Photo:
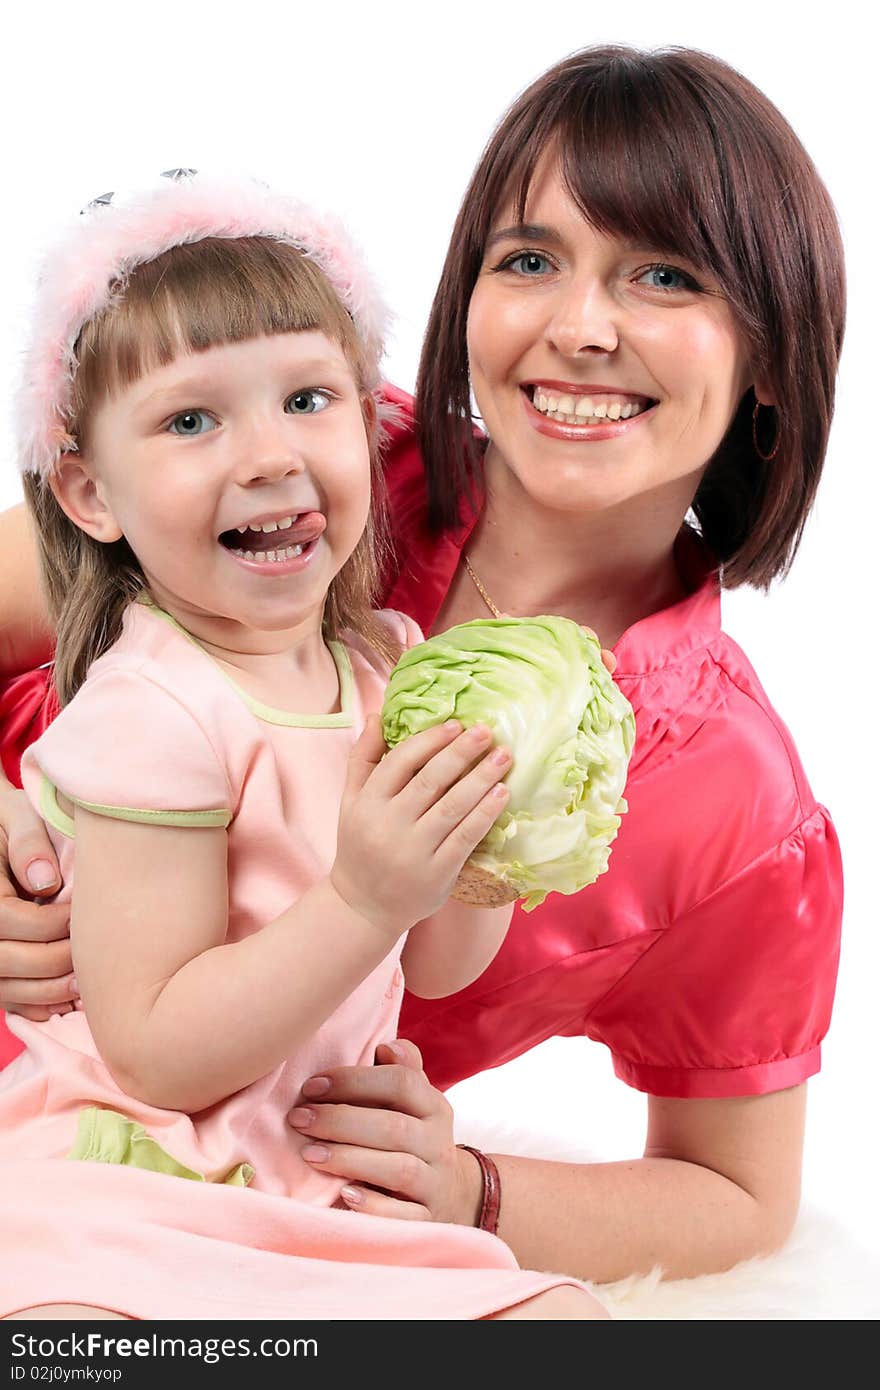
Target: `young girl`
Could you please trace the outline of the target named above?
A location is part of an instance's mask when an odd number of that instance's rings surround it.
[[[3,1076],[0,1103],[3,1225],[9,1251],[0,1270],[0,1312],[58,1316],[479,1318],[530,1300],[514,1317],[602,1318],[600,1306],[572,1281],[520,1272],[508,1249],[487,1232],[393,1221],[361,1222],[343,1207],[340,1182],[311,1168],[285,1122],[305,1078],[321,1066],[361,1062],[394,1036],[405,968],[411,988],[438,996],[472,981],[500,946],[511,913],[446,902],[462,864],[504,806],[508,750],[491,748],[490,731],[449,725],[412,738],[386,756],[377,717],[390,660],[422,636],[411,619],[369,608],[377,548],[370,515],[382,306],[340,228],[259,187],[215,185],[180,171],[165,184],[120,206],[99,202],[58,247],[45,270],[21,406],[25,478],[60,636],[55,680],[64,711],[24,761],[24,785],[50,825],[72,903],[72,937],[82,1008],[40,1023],[12,1022],[28,1049]]]

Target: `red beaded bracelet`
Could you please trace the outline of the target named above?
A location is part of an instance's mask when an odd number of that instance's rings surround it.
[[[493,1159],[478,1149],[466,1144],[460,1144],[458,1147],[472,1154],[479,1164],[482,1176],[482,1198],[477,1227],[496,1235],[500,1213],[501,1189],[499,1171]]]

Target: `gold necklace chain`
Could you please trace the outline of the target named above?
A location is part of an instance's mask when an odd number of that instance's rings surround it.
[[[464,564],[475,586],[491,612],[496,619],[503,619],[505,616],[497,607],[487,592],[473,568],[467,555],[464,555]]]

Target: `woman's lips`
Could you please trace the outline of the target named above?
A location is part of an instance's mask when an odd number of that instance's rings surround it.
[[[651,417],[658,404],[654,402],[641,409],[638,415],[625,419],[615,420],[605,419],[595,423],[571,424],[552,419],[534,407],[530,393],[533,387],[520,387],[529,424],[538,432],[550,437],[572,442],[592,443],[614,438],[639,426],[643,420]]]

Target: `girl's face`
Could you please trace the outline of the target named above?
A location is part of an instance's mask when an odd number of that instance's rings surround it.
[[[531,499],[549,508],[571,512],[603,510],[659,489],[681,493],[681,516],[687,510],[702,471],[725,434],[750,379],[746,355],[728,305],[717,287],[688,263],[595,231],[571,199],[555,166],[549,165],[533,181],[522,227],[508,205],[495,220],[468,313],[468,346],[473,390],[491,442],[489,458],[508,467]]]
[[[302,331],[225,344],[175,358],[99,405],[90,418],[83,464],[92,478],[100,541],[124,536],[139,560],[156,601],[182,619],[220,618],[252,631],[278,632],[319,624],[328,585],[352,553],[364,529],[370,502],[370,465],[367,432],[358,387],[342,348],[319,331]]]

